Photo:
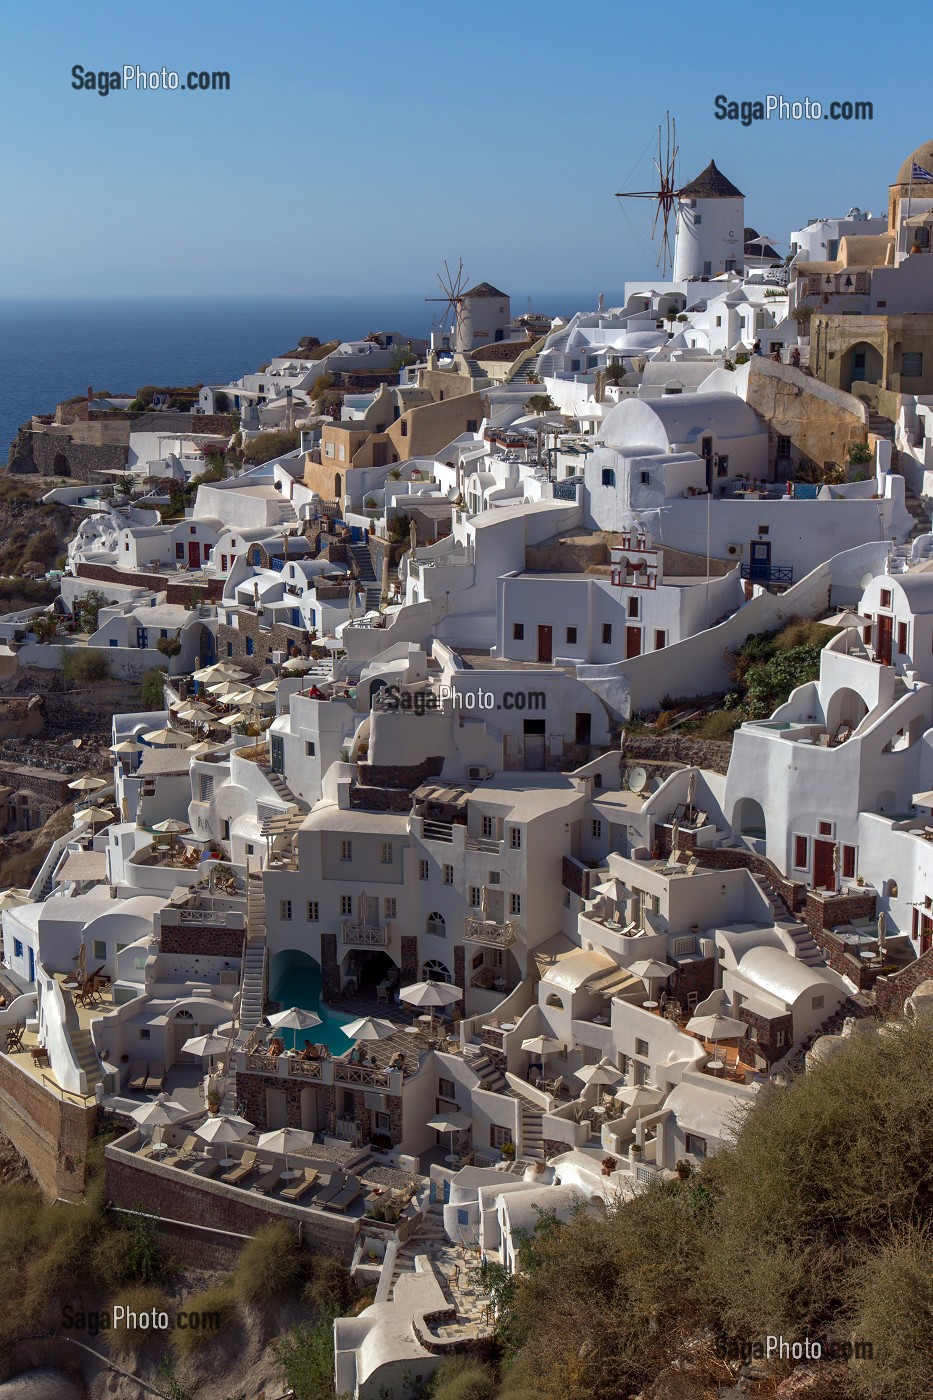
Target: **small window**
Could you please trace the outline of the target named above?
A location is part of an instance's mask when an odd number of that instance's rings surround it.
[[[829,821],[820,820],[818,824],[818,831],[821,836],[831,836],[833,833],[833,823]]]
[[[474,433],[478,431],[478,420],[468,418],[466,428],[467,432]]]
[[[490,1130],[490,1144],[493,1148],[501,1150],[507,1144],[513,1144],[512,1130],[508,1127],[492,1124]]]
[[[472,908],[479,908],[481,905],[481,891],[480,887],[474,886],[469,886],[469,903]]]
[[[315,741],[305,741],[305,755],[309,757],[315,756],[316,752]]]
[[[521,828],[517,826],[510,827],[510,836],[509,843],[511,849],[516,850],[521,849],[522,845],[522,835]]]
[[[429,862],[422,858],[419,862],[419,879],[425,881],[429,879]]]
[[[819,1010],[824,1008],[825,998],[823,995],[817,995],[812,997],[812,1010]]]
[[[510,912],[512,916],[517,916],[521,915],[522,909],[522,904],[521,895],[513,892],[510,896]]]
[[[808,869],[808,839],[806,835],[794,835],[794,865],[796,869]]]
[[[176,559],[184,559],[184,545],[180,542],[176,542],[175,547],[175,555]]]
[[[308,901],[306,907],[306,916],[308,922],[319,922],[319,901]]]
[[[223,841],[229,841],[230,837],[230,821],[227,819],[223,819],[221,823],[221,836]]]
[[[791,451],[791,440],[788,436],[782,435],[777,435],[777,455],[784,457],[790,456]]]
[[[886,589],[882,589],[880,592],[880,606],[884,608],[891,608],[892,594],[890,590]]]
[[[609,468],[603,468],[601,474],[601,484],[606,487],[615,487],[615,473],[613,469]]]
[[[446,885],[453,885],[454,881],[454,866],[447,864],[443,865],[443,883]]]
[[[693,1134],[687,1133],[685,1139],[686,1152],[695,1158],[701,1160],[705,1159],[707,1154],[707,1142],[705,1138]]]
[[[151,1032],[149,1028],[141,1028],[139,1032],[139,1039],[142,1041],[147,1041],[151,1039]]]
[[[394,863],[394,849],[391,842],[381,842],[380,864],[385,865]]]
[[[251,855],[255,854],[255,849],[253,843],[247,843],[245,847],[245,851],[247,855]]]
[[[567,627],[566,632],[566,640],[567,644],[574,645],[577,641],[577,627]]]
[[[627,599],[627,616],[636,620],[639,616],[639,598],[632,596]]]
[[[611,644],[612,640],[612,626],[609,622],[602,625],[602,644]]]
[[[279,903],[279,913],[281,921],[291,921],[292,917],[292,900],[282,899]]]
[[[395,897],[386,897],[383,901],[383,914],[384,918],[394,920],[397,913],[397,902]]]
[[[495,833],[494,818],[488,815],[482,815],[482,834],[483,838],[488,839],[493,838]]]
[[[649,1054],[649,1043],[641,1039],[636,1038],[635,1043],[635,1054],[643,1058],[647,1058]]]
[[[401,437],[408,437],[408,423],[407,419],[401,419]]]
[[[443,1077],[439,1077],[438,1082],[438,1094],[443,1098],[450,1100],[456,1100],[456,1090],[454,1081]]]
[[[348,862],[352,860],[352,840],[341,840],[340,845],[340,860],[343,862]]]
[[[905,656],[908,652],[908,626],[906,622],[899,622],[897,626],[897,648],[898,652]]]
[[[667,633],[663,630],[655,630],[654,635],[654,649],[657,650],[663,649],[667,643]]]
[[[903,378],[917,378],[922,377],[923,371],[923,356],[921,352],[904,352],[902,355],[902,364],[901,373]]]
[[[650,473],[646,468],[645,470],[641,470],[639,474],[640,484],[645,485],[650,485]]]
[[[251,657],[254,653],[254,639],[251,637],[246,637],[246,655]]]
[[[856,847],[849,845],[843,845],[842,852],[842,874],[844,878],[850,879],[855,878],[856,870]]]
[[[23,957],[24,949],[22,941],[15,937],[13,941],[14,957],[20,959]]]
[[[591,834],[593,838],[597,840],[601,839],[602,833],[602,822],[598,818],[591,821]]]
[[[513,626],[513,640],[524,640],[524,625],[521,623],[515,623]]]
[[[107,957],[106,943],[101,940],[93,940],[93,954],[95,961],[103,961]]]
[[[348,894],[344,894],[340,896],[340,912],[342,916],[350,916],[352,913],[352,896]]]

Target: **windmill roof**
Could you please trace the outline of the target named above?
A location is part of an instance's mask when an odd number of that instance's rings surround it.
[[[496,288],[486,281],[483,281],[461,294],[465,298],[478,298],[482,297],[491,298],[503,298],[509,295]]]
[[[741,191],[719,171],[712,159],[708,166],[691,182],[679,191],[679,197],[696,198],[744,197]]]

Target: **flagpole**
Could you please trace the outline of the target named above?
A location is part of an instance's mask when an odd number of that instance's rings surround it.
[[[906,249],[906,240],[908,236],[908,228],[907,221],[910,216],[910,208],[912,192],[913,172],[915,163],[912,157],[911,162],[911,168],[908,191],[907,204],[907,213],[905,217],[905,251]]]

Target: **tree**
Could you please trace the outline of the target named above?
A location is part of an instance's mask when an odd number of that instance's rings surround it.
[[[548,394],[533,394],[524,405],[524,412],[531,414],[543,414],[555,410],[557,406]]]
[[[164,638],[160,637],[156,642],[156,648],[163,655],[170,658],[177,656],[182,651],[182,644],[179,633],[176,631],[174,636]]]
[[[58,621],[53,613],[43,613],[32,620],[32,631],[40,643],[49,643],[57,634]]]
[[[389,365],[390,370],[399,371],[405,367],[416,362],[417,358],[410,346],[402,346],[400,345],[393,348],[390,356]]]
[[[98,629],[98,619],[101,608],[108,605],[108,601],[102,592],[93,589],[85,593],[77,605],[76,614],[80,629],[90,635]]]
[[[851,466],[866,464],[872,460],[873,455],[871,449],[867,443],[859,442],[855,442],[848,447],[848,461]]]
[[[76,684],[85,683],[96,683],[109,679],[111,675],[110,659],[106,651],[80,647],[62,647],[62,667],[65,681]]]
[[[220,392],[214,396],[214,411],[218,414],[225,414],[229,412],[231,407],[231,403],[228,395],[224,392]]]
[[[167,674],[165,668],[152,668],[146,671],[141,684],[139,694],[139,702],[146,711],[159,710],[164,707],[164,685]]]

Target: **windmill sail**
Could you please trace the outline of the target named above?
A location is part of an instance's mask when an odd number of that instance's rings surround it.
[[[673,262],[673,257],[669,229],[670,217],[674,209],[677,193],[675,179],[675,167],[679,150],[676,139],[676,123],[668,111],[663,127],[659,124],[657,136],[657,152],[654,162],[657,179],[657,188],[645,190],[623,191],[616,193],[616,198],[623,200],[635,199],[653,201],[655,206],[651,232],[652,242],[656,238],[659,221],[661,226],[660,245],[657,263],[663,274],[667,273]]]

